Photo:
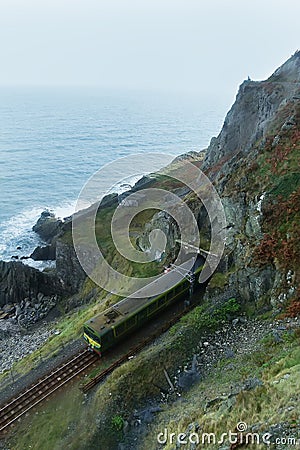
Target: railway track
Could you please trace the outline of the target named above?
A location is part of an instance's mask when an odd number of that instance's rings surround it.
[[[0,434],[2,434],[19,419],[33,408],[85,370],[100,359],[97,355],[85,349],[49,374],[39,380],[26,390],[0,408]],[[166,331],[184,315],[195,306],[195,303],[184,309],[161,327],[155,332],[143,340],[115,361],[108,367],[99,373],[88,382],[80,387],[85,394],[96,385],[103,380],[118,367],[153,341],[159,336]]]
[[[9,401],[6,405],[0,408],[0,433],[4,432],[9,427],[21,417],[53,393],[66,384],[87,368],[97,361],[98,357],[94,354],[87,350],[84,350],[51,373],[40,380],[18,396]]]

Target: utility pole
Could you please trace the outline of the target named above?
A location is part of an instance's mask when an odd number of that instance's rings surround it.
[[[184,301],[186,307],[190,306],[190,300],[193,294],[194,289],[195,277],[195,276],[192,269],[190,270],[177,266],[174,264],[170,264],[170,267],[177,272],[182,275],[188,280],[190,284],[189,289],[189,298]],[[196,260],[196,258],[194,257],[192,258],[193,262],[192,268],[193,268]]]

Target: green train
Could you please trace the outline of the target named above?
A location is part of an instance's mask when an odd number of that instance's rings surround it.
[[[199,254],[191,269],[185,272],[184,264],[174,268],[168,273],[159,278],[162,283],[173,277],[173,282],[175,273],[180,274],[179,279],[185,274],[184,278],[170,288],[165,290],[162,294],[154,296],[148,296],[147,293],[151,292],[151,288],[143,288],[145,292],[145,298],[126,297],[108,309],[87,321],[84,325],[84,332],[83,336],[89,347],[100,356],[105,351],[120,341],[127,335],[139,328],[169,306],[169,305],[183,297],[188,298],[192,290],[200,284],[196,281],[203,267],[204,259]],[[167,285],[171,283],[164,283]]]

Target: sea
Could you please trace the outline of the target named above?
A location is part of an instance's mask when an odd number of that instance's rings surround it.
[[[103,90],[96,88],[10,87],[0,89],[0,186],[1,190],[0,213],[0,259],[6,261],[30,255],[36,246],[42,243],[32,229],[43,210],[48,209],[61,218],[67,217],[74,212],[76,200],[83,186],[94,173],[106,164],[124,156],[151,152],[164,153],[176,156],[191,151],[199,151],[207,147],[211,138],[219,133],[222,125],[227,107],[224,100],[209,95],[175,94],[168,93],[119,90]],[[23,261],[38,268],[46,266],[29,259]],[[134,184],[135,179],[128,183]]]

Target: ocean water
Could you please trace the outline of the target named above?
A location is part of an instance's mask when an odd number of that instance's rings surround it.
[[[58,217],[65,217],[73,213],[75,203],[81,189],[90,176],[105,164],[121,157],[137,153],[150,152],[169,153],[175,156],[190,151],[199,151],[208,146],[211,137],[218,133],[222,124],[226,107],[220,100],[207,97],[120,91],[102,91],[97,89],[53,88],[0,88],[0,185],[1,189],[0,206],[0,260],[10,260],[13,255],[28,256],[40,242],[31,229],[42,211],[46,208],[54,211]]]

